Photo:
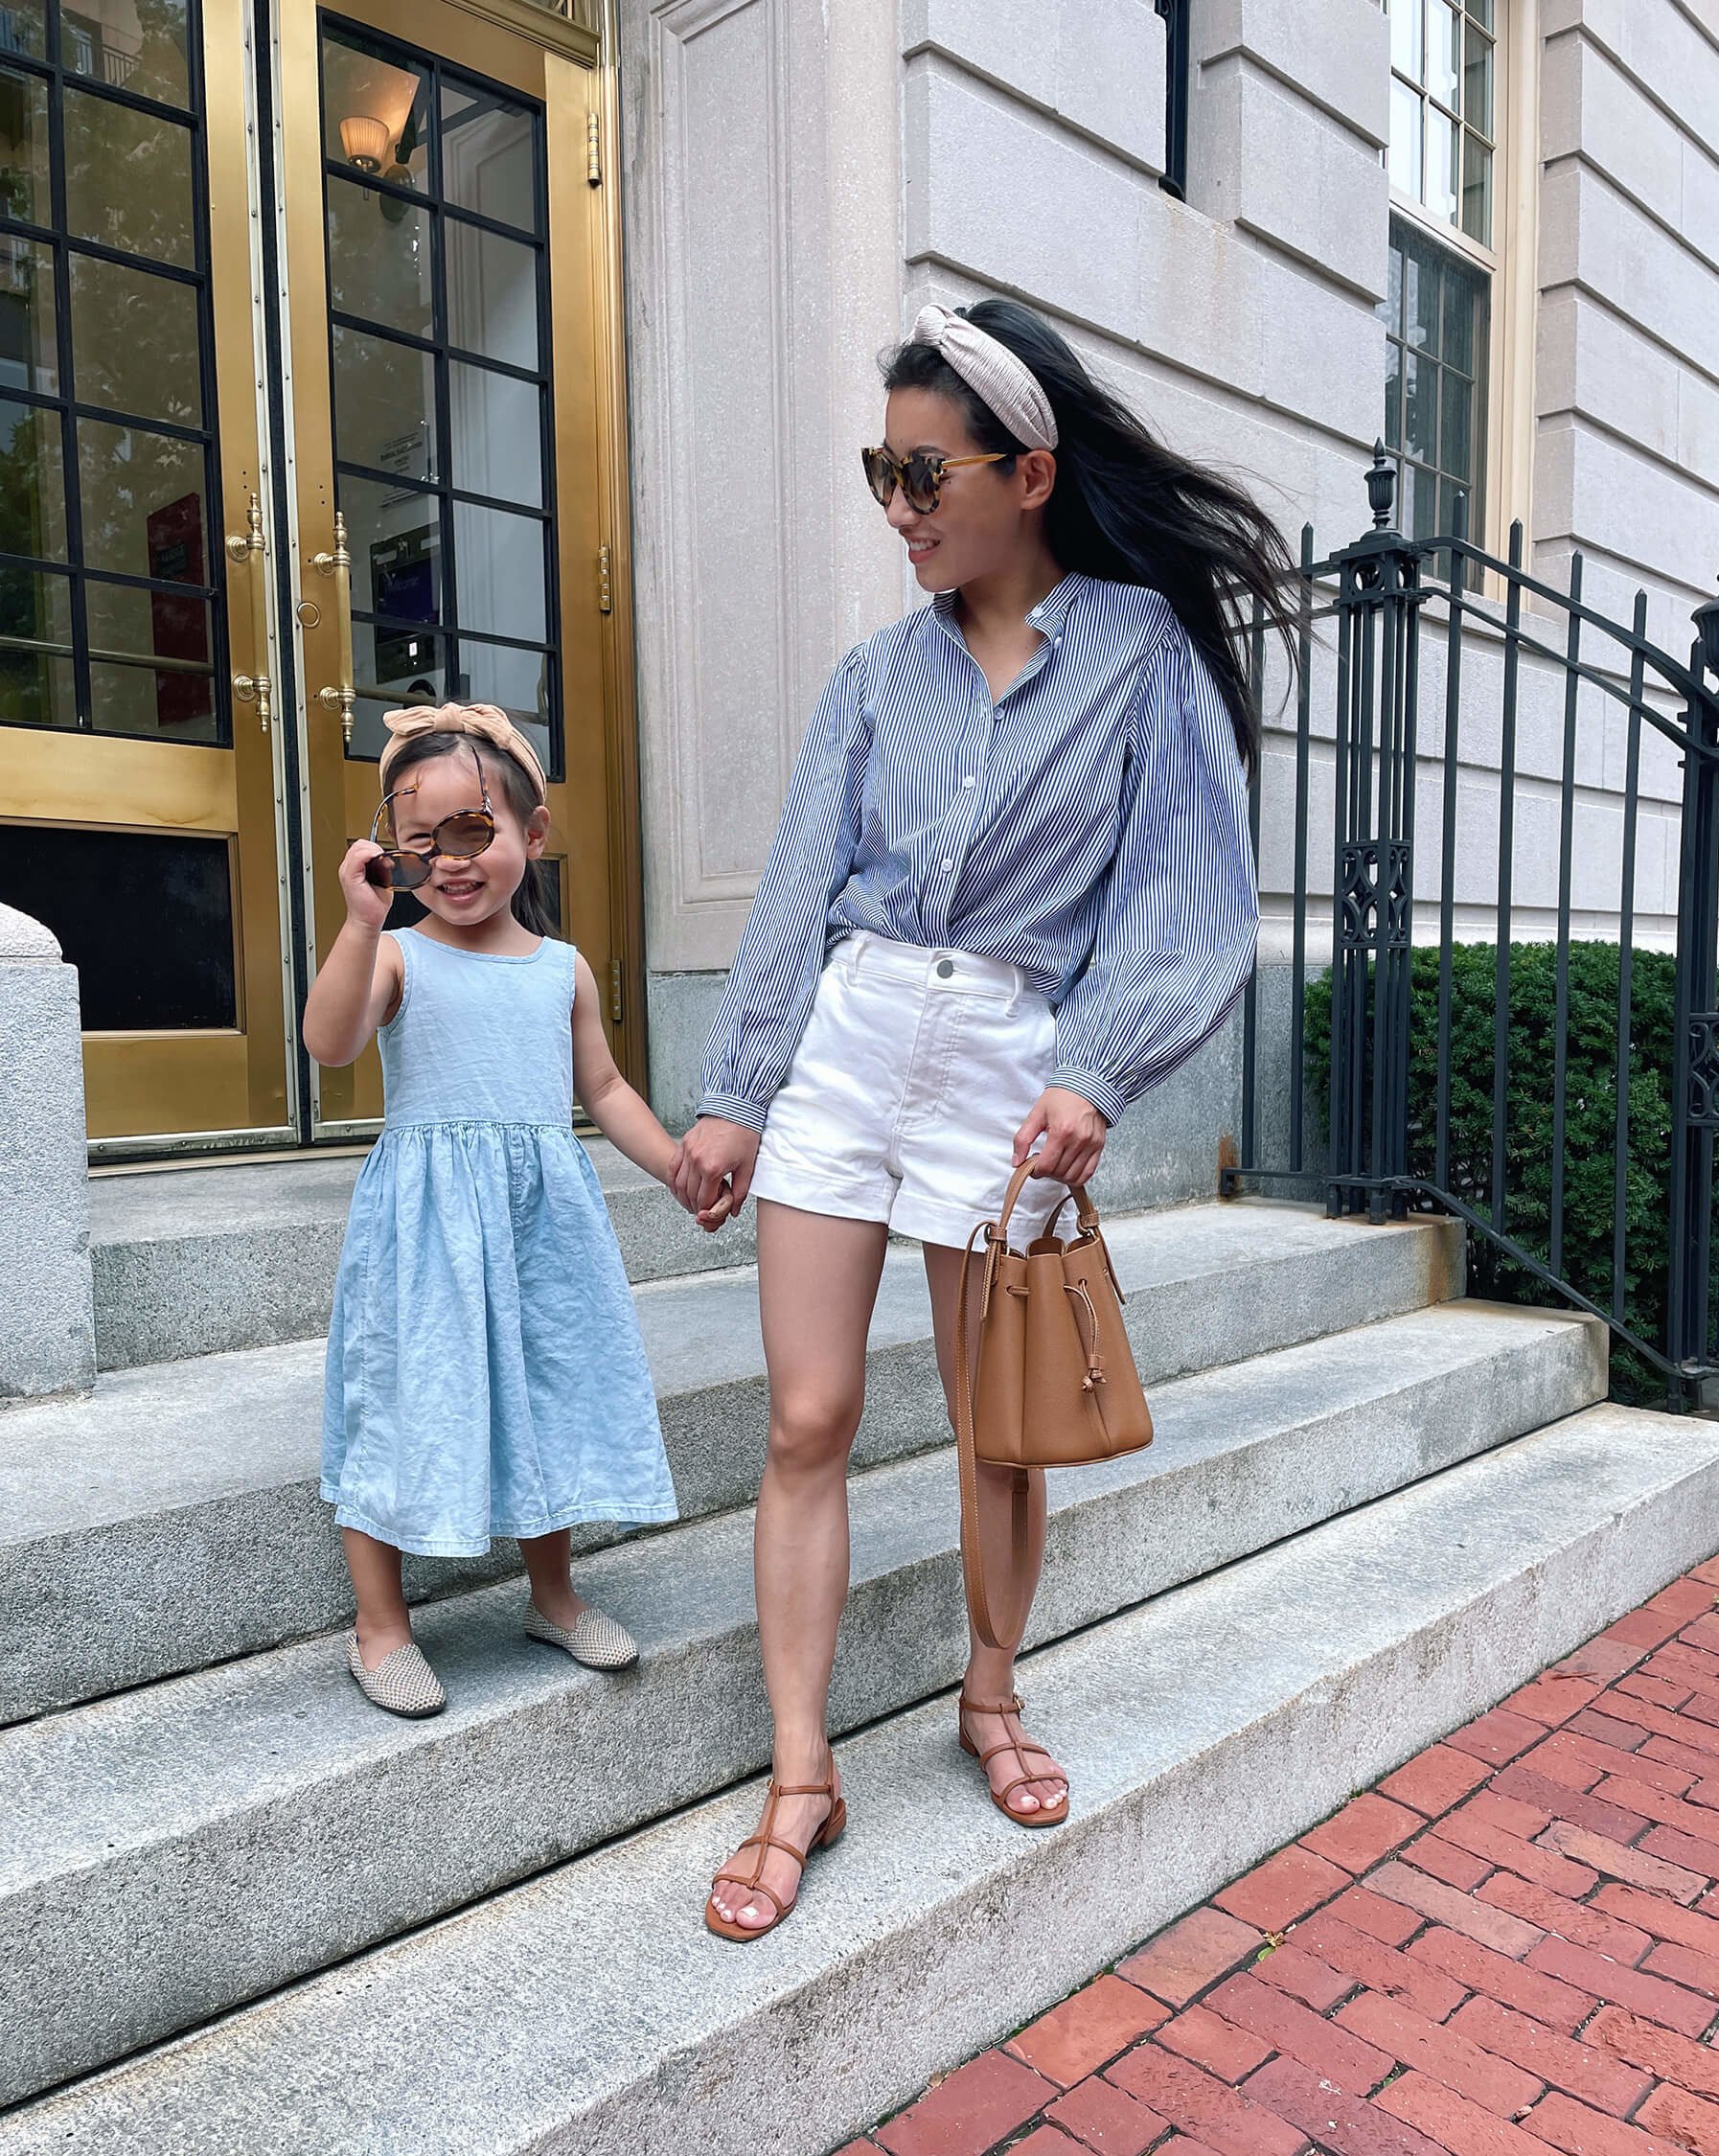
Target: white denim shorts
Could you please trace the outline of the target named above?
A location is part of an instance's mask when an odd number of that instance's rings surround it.
[[[886,1223],[899,1233],[928,1243],[963,1247],[976,1222],[997,1216],[1011,1171],[1013,1136],[1049,1082],[1055,1067],[1055,1022],[1049,1002],[1010,964],[955,951],[922,948],[861,932],[848,936],[830,952],[818,984],[813,1010],[785,1083],[771,1102],[751,1184],[752,1195],[805,1211]],[[1035,1179],[1027,1183],[1011,1223],[1011,1242],[1040,1231],[1066,1186]]]

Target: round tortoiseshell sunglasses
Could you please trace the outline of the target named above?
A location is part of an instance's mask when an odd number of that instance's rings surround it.
[[[919,515],[930,515],[938,509],[945,473],[955,469],[1005,461],[1010,451],[948,458],[923,450],[914,450],[905,462],[897,460],[884,447],[866,447],[860,452],[869,488],[880,505],[887,509],[899,485],[909,506]]]
[[[431,831],[429,847],[423,852],[384,845],[382,853],[366,863],[365,878],[379,888],[406,891],[417,889],[429,880],[435,859],[468,860],[476,858],[493,842],[496,828],[481,760],[473,747],[473,759],[478,768],[482,808],[463,810],[442,819]],[[374,819],[371,840],[377,844],[383,818],[394,800],[416,791],[415,785],[397,790],[384,797]]]

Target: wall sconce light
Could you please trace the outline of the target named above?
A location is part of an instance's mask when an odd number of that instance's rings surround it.
[[[353,116],[340,121],[340,137],[343,149],[349,162],[358,171],[368,175],[378,173],[391,158],[392,145],[390,130],[384,122],[365,116]]]

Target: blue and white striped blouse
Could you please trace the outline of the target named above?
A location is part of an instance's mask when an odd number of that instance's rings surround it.
[[[1057,1067],[1050,1083],[1080,1092],[1113,1125],[1131,1102],[1175,1070],[1217,1029],[1245,986],[1253,963],[1258,908],[1244,778],[1227,706],[1166,599],[1148,588],[1068,574],[1027,617],[1046,641],[996,706],[945,593],[856,647],[837,670],[799,752],[776,837],[719,1009],[705,1061],[699,1112],[762,1129],[807,1023],[826,950],[850,930],[1000,959],[1018,966],[1057,1011]]]

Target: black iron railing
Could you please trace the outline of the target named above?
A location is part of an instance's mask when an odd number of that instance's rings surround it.
[[[1221,1170],[1226,1196],[1252,1185],[1321,1190],[1331,1214],[1364,1212],[1376,1224],[1423,1208],[1456,1213],[1488,1251],[1607,1323],[1682,1406],[1719,1374],[1719,1317],[1713,1273],[1714,1138],[1719,1129],[1719,599],[1695,609],[1696,643],[1686,665],[1648,639],[1644,592],[1626,626],[1584,603],[1579,552],[1563,591],[1524,571],[1520,524],[1501,562],[1469,541],[1460,502],[1453,531],[1416,542],[1391,527],[1395,474],[1381,446],[1366,478],[1373,528],[1328,559],[1316,559],[1311,526],[1302,535],[1293,783],[1276,754],[1252,799],[1256,849],[1264,790],[1278,860],[1286,809],[1292,860],[1287,997],[1272,987],[1272,949],[1246,998],[1240,1157]],[[1602,1083],[1615,1097],[1609,1249],[1567,1244],[1570,1175],[1580,1175],[1591,1222],[1594,1160],[1570,1157],[1571,927],[1582,791],[1617,804],[1616,950],[1605,972],[1617,1012]],[[1643,730],[1672,745],[1681,767],[1675,916],[1656,910],[1651,962],[1637,952]],[[1662,1213],[1642,1228],[1639,1135],[1631,1113],[1644,1051],[1636,974],[1674,964],[1674,1009],[1665,1044]],[[1550,946],[1549,1068],[1513,1069],[1514,972],[1544,974]],[[1476,941],[1483,939],[1491,1004],[1490,1130],[1477,1144],[1472,1082]],[[1557,808],[1555,898],[1523,906],[1516,889],[1519,853],[1546,883],[1544,851],[1518,842],[1518,810],[1543,811]],[[1453,1155],[1453,1015],[1461,960],[1468,1060],[1460,1163]],[[1557,769],[1519,768],[1525,665]],[[1651,1330],[1635,1314],[1631,1286],[1642,1261],[1631,1239],[1661,1253],[1667,1272]],[[1524,1155],[1544,1144],[1528,1223],[1519,1223]],[[1608,948],[1614,908],[1594,904],[1595,860],[1585,860],[1583,914],[1601,914]],[[1328,815],[1332,834],[1328,887],[1309,856]],[[1439,806],[1437,837],[1416,835],[1417,797]],[[1309,1072],[1310,1007],[1329,1053]],[[1255,630],[1255,691],[1265,689],[1265,636]],[[1586,1071],[1592,1076],[1593,1011],[1584,999]],[[1459,910],[1484,919],[1466,944],[1457,939]],[[1579,1119],[1591,1137],[1595,1116],[1585,1077]],[[1483,727],[1482,752],[1464,763],[1464,746]],[[1334,724],[1314,721],[1334,692]],[[1422,708],[1429,684],[1442,723]]]
[[[1191,77],[1191,16],[1193,0],[1156,0],[1157,11],[1166,24],[1166,103],[1164,169],[1158,184],[1179,200],[1185,200],[1187,180],[1189,99]]]

